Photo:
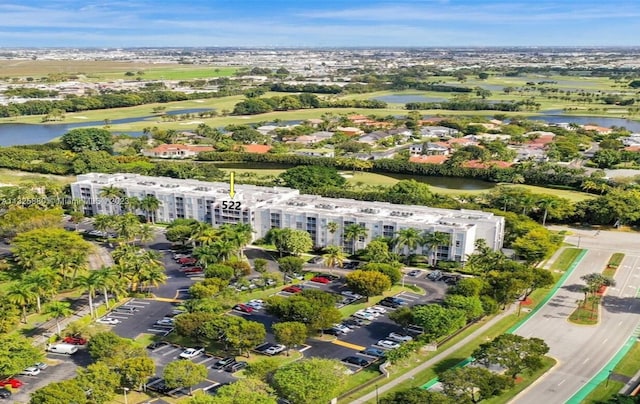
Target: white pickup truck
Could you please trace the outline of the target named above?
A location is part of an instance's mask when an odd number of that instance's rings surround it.
[[[59,343],[61,344],[48,345],[46,349],[46,351],[54,353],[70,355],[74,354],[78,351],[78,347],[74,345],[65,343]]]

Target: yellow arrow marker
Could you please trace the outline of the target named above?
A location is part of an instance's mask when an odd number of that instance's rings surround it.
[[[230,187],[229,196],[232,198],[234,198],[235,194],[235,172],[230,172]]]

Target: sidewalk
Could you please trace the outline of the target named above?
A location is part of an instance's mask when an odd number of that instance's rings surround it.
[[[475,331],[454,345],[435,356],[394,380],[378,387],[377,389],[354,401],[350,404],[363,404],[371,400],[375,400],[377,395],[381,395],[396,386],[406,381],[410,380],[417,374],[423,370],[433,366],[467,344],[478,338],[482,333],[508,315],[513,314],[516,310],[517,304],[510,307],[490,320]]]

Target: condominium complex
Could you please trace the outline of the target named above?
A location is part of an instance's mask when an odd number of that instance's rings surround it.
[[[158,222],[169,222],[178,218],[192,218],[217,226],[227,223],[248,223],[254,228],[256,238],[263,237],[271,228],[290,228],[308,231],[316,246],[344,245],[347,250],[362,248],[373,239],[380,237],[394,237],[400,229],[414,228],[426,233],[441,232],[449,235],[449,245],[436,248],[437,259],[463,261],[473,252],[476,239],[484,239],[492,249],[501,249],[504,235],[504,218],[486,212],[471,210],[451,210],[412,205],[399,205],[381,202],[370,202],[347,199],[338,199],[300,194],[298,190],[288,188],[245,185],[235,185],[235,195],[231,199],[229,184],[224,183],[145,176],[134,174],[101,174],[93,173],[78,176],[77,181],[71,185],[72,197],[85,200],[85,215],[118,213],[121,209],[119,201],[103,198],[105,188],[114,187],[122,190],[127,197],[143,198],[151,194],[160,201],[160,206],[154,216]],[[344,239],[343,228],[354,223],[366,228],[366,235],[354,241]],[[429,246],[417,248],[416,253],[427,253]]]

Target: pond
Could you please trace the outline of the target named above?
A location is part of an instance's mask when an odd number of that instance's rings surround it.
[[[26,124],[0,123],[0,146],[7,146],[31,144],[41,144],[46,143],[57,137],[61,136],[72,129],[93,126],[104,126],[104,121],[83,121],[83,122],[56,124]],[[156,115],[148,115],[139,117],[116,119],[110,121],[111,125],[136,122],[157,117]],[[185,109],[166,111],[166,115],[193,114],[212,110],[209,108],[193,108],[191,109]],[[143,132],[129,132],[133,136],[140,136]]]
[[[495,183],[480,180],[454,177],[444,177],[383,173],[377,174],[400,180],[407,180],[412,179],[432,186],[446,189],[466,191],[476,191],[489,190],[495,187]],[[280,170],[286,170],[294,166],[280,164],[258,163],[254,162],[250,163],[228,162],[214,162],[215,166],[221,169],[234,170],[241,172],[245,170],[261,175],[278,175]]]
[[[440,97],[430,97],[419,94],[393,94],[391,95],[381,96],[372,98],[372,99],[395,104],[404,104],[412,102],[439,102],[446,101],[448,98]]]
[[[527,119],[533,120],[544,121],[548,123],[574,123],[582,125],[593,124],[608,128],[612,126],[624,127],[633,132],[640,133],[640,122],[623,118],[612,118],[606,117],[586,116],[556,115],[547,114],[543,115],[531,116]]]

